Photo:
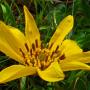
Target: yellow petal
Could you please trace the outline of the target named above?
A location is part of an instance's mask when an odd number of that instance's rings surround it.
[[[15,42],[15,39],[13,39],[12,35],[11,35],[12,33],[11,32],[13,32],[13,35],[16,35],[18,39],[19,38],[20,39],[20,37],[18,37],[20,35],[21,36],[20,34],[18,36],[14,33],[15,32],[14,29],[12,30],[7,29],[7,26],[3,22],[0,21],[0,51],[6,54],[6,55],[9,56],[10,58],[15,59],[16,61],[19,61],[20,63],[25,63],[23,62],[23,59],[18,52],[20,52],[19,49],[14,47],[14,45],[17,45],[17,47],[21,47],[21,46],[18,46],[18,43],[17,42]],[[12,38],[13,40],[11,40]],[[10,32],[10,31],[12,31]],[[7,35],[8,34],[8,35]],[[14,48],[13,47],[14,47]]]
[[[42,79],[46,81],[53,82],[59,81],[64,79],[64,75],[58,63],[59,62],[53,62],[48,68],[42,71],[43,70],[37,69],[39,75]]]
[[[73,18],[74,17],[70,15],[68,16],[62,20],[58,27],[57,28],[49,43],[49,48],[50,46],[51,48],[51,52],[56,49],[57,45],[60,45],[67,34],[72,30],[74,21]],[[51,46],[52,46],[53,47],[51,47]]]
[[[26,67],[22,65],[13,65],[4,69],[0,72],[0,83],[4,83],[18,78],[25,76],[32,75],[36,73],[36,69],[32,67]]]
[[[88,66],[88,65],[81,62],[75,61],[70,62],[60,63],[61,68],[63,71],[67,71],[78,70],[82,69],[83,70],[90,70],[90,66]]]
[[[66,57],[70,56],[74,54],[77,54],[82,52],[82,49],[78,46],[76,42],[72,40],[67,39],[63,41],[62,44],[59,49],[61,52],[63,56],[64,53],[65,57]]]
[[[65,58],[66,59],[59,61],[64,64],[64,63],[73,61],[77,61],[85,63],[90,63],[90,51],[86,52],[83,52],[69,56]]]
[[[2,38],[5,39],[5,40],[10,46],[14,51],[21,55],[20,48],[23,50],[24,53],[26,50],[25,45],[26,41],[23,33],[22,33],[17,29],[13,27],[5,25],[4,23],[0,21],[0,38],[2,41]]]
[[[29,11],[26,6],[24,6],[24,10],[25,18],[25,34],[31,46],[33,42],[35,44],[36,39],[38,43],[38,46],[40,46],[40,36],[39,31],[36,24],[34,19],[30,12]]]
[[[2,52],[11,58],[23,64],[24,64],[24,62],[23,58],[14,51],[6,42],[4,42],[3,38],[2,41],[0,37],[0,51]]]

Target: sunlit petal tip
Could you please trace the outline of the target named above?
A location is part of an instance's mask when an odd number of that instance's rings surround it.
[[[28,9],[25,5],[23,6],[24,12],[28,11]],[[30,12],[29,11],[29,13],[30,13]]]
[[[74,20],[73,15],[68,15],[67,17],[72,19],[73,21],[73,18]]]
[[[68,17],[67,15],[68,19],[70,19],[74,20],[74,19],[73,15],[68,15]]]
[[[71,15],[69,15],[65,18],[67,18],[68,23],[72,23],[73,26],[74,22],[74,17]]]
[[[24,9],[27,8],[25,5],[23,7]]]

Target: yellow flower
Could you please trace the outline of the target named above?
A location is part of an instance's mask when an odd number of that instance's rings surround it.
[[[42,79],[46,81],[53,82],[59,81],[64,79],[65,75],[64,75],[63,71],[77,70],[78,69],[90,70],[90,66],[84,63],[89,63],[90,61],[90,51],[84,53],[76,43],[75,41],[71,40],[68,39],[64,40],[65,36],[72,30],[73,24],[74,23],[73,16],[70,15],[68,16],[63,20],[62,21],[57,28],[48,45],[48,47],[43,48],[41,47],[40,34],[37,27],[33,17],[25,6],[24,5],[25,23],[25,35],[16,28],[9,26],[0,21],[0,51],[1,51],[11,58],[19,62],[20,63],[16,65],[12,65],[0,71],[0,83],[4,83],[21,77],[31,75],[39,75]]]

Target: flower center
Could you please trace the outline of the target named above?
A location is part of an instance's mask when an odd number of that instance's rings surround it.
[[[29,48],[27,44],[25,42],[25,46],[27,50],[27,53],[24,53],[21,48],[20,51],[21,52],[25,62],[25,65],[29,66],[38,67],[43,70],[49,66],[55,59],[55,58],[62,59],[64,58],[64,56],[63,54],[60,58],[59,55],[60,57],[60,52],[58,50],[59,46],[58,48],[58,45],[55,51],[51,53],[50,50],[50,49],[45,48],[43,49],[38,47],[38,43],[36,40],[36,44],[32,44],[32,49],[29,50]]]

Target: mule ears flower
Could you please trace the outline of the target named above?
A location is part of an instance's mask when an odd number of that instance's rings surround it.
[[[23,60],[25,64],[23,65],[13,65],[9,67],[8,67],[0,72],[0,83],[4,83],[24,76],[31,75],[35,74],[37,72],[40,77],[44,80],[51,82],[54,82],[59,81],[64,79],[64,75],[63,71],[74,70],[81,69],[85,69],[89,70],[89,66],[85,64],[80,61],[75,61],[76,59],[70,59],[70,54],[71,56],[78,53],[82,53],[82,50],[77,46],[76,46],[75,42],[71,41],[72,40],[67,40],[63,42],[62,42],[65,37],[70,31],[72,29],[73,25],[73,16],[70,15],[65,18],[60,24],[57,29],[55,33],[52,37],[49,43],[49,47],[50,49],[47,48],[43,49],[40,48],[40,35],[33,17],[30,13],[26,7],[27,6],[24,6],[25,20],[25,37],[23,33],[22,33],[17,29],[10,26],[5,25],[3,22],[0,22],[0,50],[7,55],[16,60],[19,62],[23,62]],[[56,46],[61,46],[62,47],[58,48],[61,53],[60,54],[63,52],[64,53],[66,57],[66,58],[60,61],[60,64],[59,61],[59,57],[56,55],[55,57],[51,57],[51,55],[50,53],[58,47]],[[38,49],[36,48],[37,50],[30,51],[32,48],[33,43],[35,46],[36,40],[38,44]],[[67,50],[71,48],[70,47],[66,45],[68,44],[70,45],[75,49],[71,50],[76,52],[71,54],[71,53],[72,52]],[[41,55],[41,57],[43,53],[44,55],[44,56],[47,60],[45,62],[45,59],[41,59],[39,55]],[[48,50],[50,50],[48,54],[48,57],[49,59],[46,58],[45,54],[46,56]],[[29,60],[35,60],[36,63],[33,63]],[[39,54],[38,56],[37,54],[39,48]],[[42,52],[45,50],[46,50],[45,53]],[[46,63],[41,62],[42,60]],[[32,53],[33,51],[34,55],[32,55]],[[64,52],[65,50],[66,52],[65,54]],[[42,66],[44,67],[42,70]],[[53,53],[56,54],[58,53]],[[72,60],[74,61],[70,61],[71,60]],[[20,51],[21,49],[21,53]],[[62,46],[61,44],[62,43]],[[28,66],[25,66],[26,65]]]
[[[51,46],[51,51],[54,51],[58,45],[60,46],[66,35],[72,30],[74,22],[74,20],[73,16],[69,15],[63,19],[58,26],[54,34],[50,40],[49,45],[49,49]]]
[[[34,43],[35,43],[36,39],[38,41],[38,45],[40,48],[40,34],[34,19],[30,12],[29,11],[26,6],[24,6],[24,10],[25,18],[25,33],[26,37],[28,40],[30,44],[30,45]]]
[[[38,69],[35,67],[33,67],[29,65],[30,64],[30,60],[28,64],[27,64],[29,66],[25,66],[26,62],[25,63],[26,59],[27,61],[29,60],[31,59],[29,55],[28,57],[28,51],[25,46],[25,44],[29,45],[27,46],[32,45],[37,39],[38,43],[38,47],[40,47],[40,37],[39,32],[35,23],[34,19],[30,13],[29,13],[28,9],[24,6],[25,20],[26,24],[25,22],[26,29],[25,27],[25,32],[26,38],[23,33],[22,33],[17,29],[13,27],[6,25],[2,22],[0,22],[0,50],[7,55],[12,58],[18,61],[19,62],[24,62],[24,65],[13,65],[4,69],[1,71],[0,72],[0,83],[4,83],[10,81],[24,76],[36,74],[34,73],[38,72],[39,76],[43,79],[47,81],[58,81],[63,79],[64,77],[64,75],[59,65],[58,66],[58,62],[54,62],[50,64],[51,65],[47,67],[47,69],[42,70],[38,68]],[[28,48],[31,49],[32,49],[31,46]],[[27,44],[27,42],[28,42],[30,43]],[[21,52],[19,51],[22,50]],[[30,52],[29,53],[30,55]]]

